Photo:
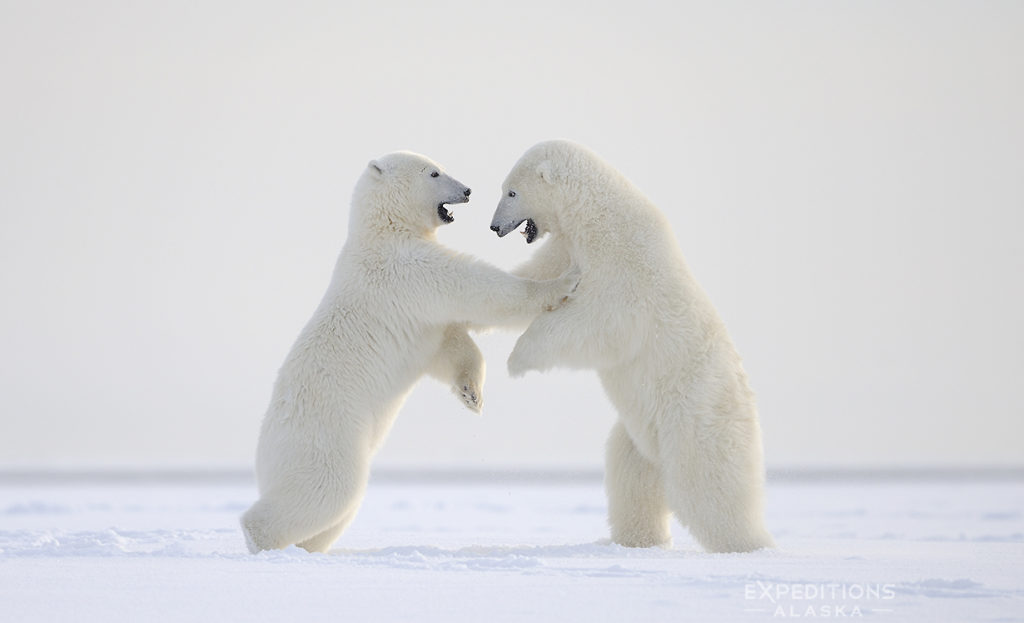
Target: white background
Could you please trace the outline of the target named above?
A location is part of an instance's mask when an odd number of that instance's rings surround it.
[[[768,465],[1008,464],[1020,461],[1024,250],[1024,4],[1013,2],[518,2],[514,3],[154,2],[0,2],[0,466],[249,465],[276,369],[322,294],[346,234],[349,193],[368,159],[399,148],[426,153],[475,191],[441,235],[444,243],[510,269],[532,252],[517,236],[499,240],[487,229],[503,177],[522,152],[539,140],[564,136],[588,145],[625,173],[667,213],[692,268],[726,320],[758,393]],[[377,465],[598,465],[614,415],[592,373],[559,373],[508,380],[503,364],[516,336],[498,333],[479,338],[489,365],[484,418],[473,417],[441,385],[425,380],[408,400]]]

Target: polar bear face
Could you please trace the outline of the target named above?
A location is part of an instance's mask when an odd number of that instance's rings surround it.
[[[553,162],[544,149],[545,145],[541,144],[527,152],[516,164],[502,185],[502,195],[489,228],[501,238],[526,223],[523,233],[527,243],[531,243],[549,232],[559,232],[559,207],[562,203],[563,187],[558,183]]]
[[[454,222],[454,217],[447,206],[468,202],[471,189],[447,174],[439,164],[422,155],[405,151],[391,153],[371,161],[359,186],[366,187],[376,200],[372,202],[389,224],[403,226],[415,232],[434,231],[438,226]]]

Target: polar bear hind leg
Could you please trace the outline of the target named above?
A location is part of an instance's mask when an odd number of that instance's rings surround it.
[[[343,520],[324,531],[311,538],[296,544],[300,547],[312,553],[326,553],[337,540],[342,533],[355,518],[356,513],[353,511],[345,516]]]
[[[314,488],[298,484],[281,486],[270,489],[242,516],[241,523],[249,550],[253,553],[265,550],[285,548],[293,544],[299,544],[309,551],[326,551],[352,520],[365,492],[369,471],[364,469],[359,475],[353,471],[341,477],[328,480],[325,476]]]
[[[665,492],[669,506],[682,524],[687,526],[696,540],[709,552],[746,552],[774,546],[774,541],[763,525],[763,478],[759,430],[756,419],[736,419],[699,430],[690,430],[675,439],[675,444],[662,443],[660,453],[664,462]]]
[[[636,448],[622,423],[618,421],[613,428],[606,447],[606,479],[605,484],[609,507],[609,522],[613,542],[628,547],[666,546],[671,545],[670,512],[666,503],[661,473],[658,467],[643,457]]]

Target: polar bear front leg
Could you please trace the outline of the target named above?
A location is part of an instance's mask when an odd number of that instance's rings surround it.
[[[666,502],[662,477],[659,468],[641,455],[621,422],[617,422],[613,428],[606,446],[606,464],[605,487],[608,500],[608,518],[613,542],[628,547],[670,546],[671,542],[670,520],[671,514]]]
[[[460,323],[446,326],[441,345],[430,366],[428,373],[433,377],[444,383],[449,383],[454,394],[473,412],[481,413],[483,401],[482,392],[485,375],[485,362],[481,352],[468,333],[466,326]]]
[[[556,365],[554,354],[547,346],[550,342],[545,339],[545,330],[537,329],[538,321],[534,321],[522,335],[518,338],[514,348],[507,361],[507,368],[511,377],[520,377],[529,371],[545,371]]]
[[[529,371],[545,372],[556,366],[578,369],[600,369],[614,365],[622,361],[627,349],[620,347],[624,341],[631,342],[635,335],[621,322],[596,323],[586,315],[587,304],[577,299],[570,299],[566,304],[554,311],[544,313],[537,317],[519,338],[508,360],[508,370],[511,376],[518,377]]]
[[[580,270],[571,267],[555,279],[536,281],[515,276],[495,268],[479,263],[466,264],[449,264],[449,269],[440,275],[431,275],[435,281],[442,277],[448,283],[439,283],[437,287],[442,291],[451,291],[451,295],[439,299],[440,307],[439,312],[446,321],[464,323],[486,327],[524,325],[544,311],[558,309],[572,297],[580,281]]]
[[[558,365],[565,365],[571,367],[574,360],[582,359],[577,356],[581,347],[589,337],[580,334],[580,325],[572,323],[572,316],[564,307],[558,310],[541,314],[518,339],[514,348],[508,359],[508,372],[513,377],[519,377],[530,371],[544,372]]]

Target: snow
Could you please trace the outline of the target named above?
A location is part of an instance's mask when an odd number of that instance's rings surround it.
[[[328,555],[312,555],[296,549],[248,555],[236,519],[256,496],[248,481],[0,482],[0,621],[488,621],[760,621],[780,618],[825,619],[860,617],[878,621],[1024,621],[1024,489],[1020,480],[771,481],[768,490],[768,522],[780,549],[741,555],[703,554],[678,525],[672,549],[629,550],[608,543],[603,489],[598,478],[532,480],[389,479],[375,478],[357,520]]]

